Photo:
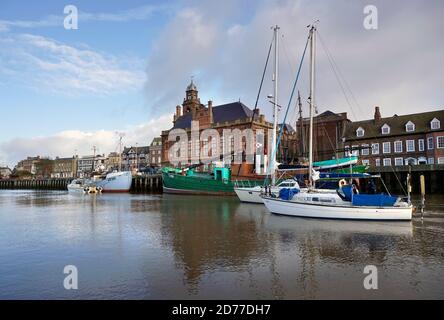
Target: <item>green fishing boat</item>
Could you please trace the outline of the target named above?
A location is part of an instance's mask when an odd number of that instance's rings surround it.
[[[235,195],[234,188],[234,184],[231,180],[231,172],[229,168],[222,167],[222,168],[217,167],[213,169],[213,174],[202,173],[196,172],[192,169],[182,169],[166,167],[162,169],[163,187],[163,191],[166,193],[191,194],[216,195]],[[253,183],[257,185],[262,185],[264,181],[258,180],[256,181],[248,181],[250,184]]]

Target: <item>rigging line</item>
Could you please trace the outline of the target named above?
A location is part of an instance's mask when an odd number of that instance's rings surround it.
[[[274,39],[275,38],[275,34],[273,32],[272,40],[271,40],[268,52],[264,69],[262,75],[260,83],[259,89],[256,100],[254,108],[251,123],[251,127],[255,118],[257,108],[259,99],[260,97],[260,93],[261,93],[264,80],[268,64]]]
[[[299,65],[297,74],[295,79],[287,107],[283,122],[282,122],[280,130],[278,139],[276,143],[276,147],[273,150],[272,158],[273,160],[276,154],[276,150],[278,150],[279,146],[281,140],[285,122],[292,100],[296,87],[299,77],[302,66],[310,38],[310,36],[308,36],[300,63]],[[270,163],[268,168],[266,178],[263,183],[268,180],[268,177],[270,173]]]
[[[326,52],[328,52],[329,56],[330,56],[332,61],[336,68],[338,73],[341,77],[346,87],[346,88],[349,92],[354,102],[358,108],[361,113],[362,111],[362,109],[353,92],[351,89],[351,87],[346,79],[342,73],[332,54],[325,43],[322,38],[322,36],[319,37],[322,44],[325,48]]]
[[[325,44],[321,36],[318,31],[319,38],[325,52],[330,63],[331,63],[332,69],[336,76],[339,83],[340,81],[336,73],[337,72],[341,77],[351,96],[359,110],[362,114],[362,109],[349,86],[347,81],[346,81],[332,55]],[[392,171],[399,184],[403,190],[404,194],[408,194],[404,188],[400,180],[392,165],[390,165]],[[357,118],[349,101],[343,89],[342,84],[340,84],[342,90],[352,113],[355,118]],[[370,131],[374,134],[375,140],[379,143],[381,139],[376,136],[376,127],[369,127]],[[357,142],[356,138],[351,140]],[[368,147],[371,149],[371,146]]]

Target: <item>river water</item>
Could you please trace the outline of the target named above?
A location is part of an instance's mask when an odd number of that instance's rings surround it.
[[[0,191],[0,299],[323,299],[345,299],[444,298],[444,196],[428,197],[428,207],[423,219],[417,217],[411,222],[371,222],[306,219],[280,216],[269,214],[264,206],[239,203],[235,197],[218,197],[125,194],[117,195],[73,195],[60,191]],[[62,272],[66,265],[74,265],[78,272],[78,290],[66,290],[63,285],[66,275]],[[365,265],[376,265],[378,289],[368,290],[363,287]]]

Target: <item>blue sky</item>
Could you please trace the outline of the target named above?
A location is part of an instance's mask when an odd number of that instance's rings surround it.
[[[253,107],[271,33],[270,27],[275,24],[281,25],[280,104],[287,104],[291,84],[307,35],[306,25],[320,18],[319,31],[350,89],[348,100],[342,92],[320,45],[318,52],[318,110],[347,111],[351,119],[363,119],[372,116],[374,105],[380,105],[384,116],[443,108],[443,43],[439,40],[444,26],[441,18],[444,13],[442,1],[429,0],[426,7],[419,1],[373,1],[379,12],[379,30],[369,31],[363,28],[365,1],[276,0],[178,1],[45,1],[1,0],[0,5],[0,107],[1,114],[0,164],[12,164],[27,155],[68,156],[74,153],[89,153],[93,145],[98,145],[100,153],[114,151],[117,139],[116,131],[125,132],[125,143],[145,145],[162,130],[170,127],[175,106],[183,101],[185,87],[193,74],[203,102],[212,99],[215,105],[240,99]],[[79,9],[79,30],[63,29],[64,5],[74,4]],[[272,89],[271,74],[267,73],[263,95],[258,105],[268,118],[272,110],[265,97]],[[300,86],[303,99],[307,97],[307,69],[304,65]],[[289,122],[296,120],[292,109]]]

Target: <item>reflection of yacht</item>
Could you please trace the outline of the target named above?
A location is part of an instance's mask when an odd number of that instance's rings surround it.
[[[297,224],[294,223],[294,217],[271,215],[267,215],[264,219],[264,224],[266,229],[279,230],[306,231],[305,232],[313,234],[317,232],[325,232],[333,234],[366,234],[373,235],[396,236],[407,236],[411,237],[413,234],[413,227],[411,221],[386,222],[382,221],[375,221],[369,224],[367,221],[353,220],[329,220],[309,218],[297,218]]]

